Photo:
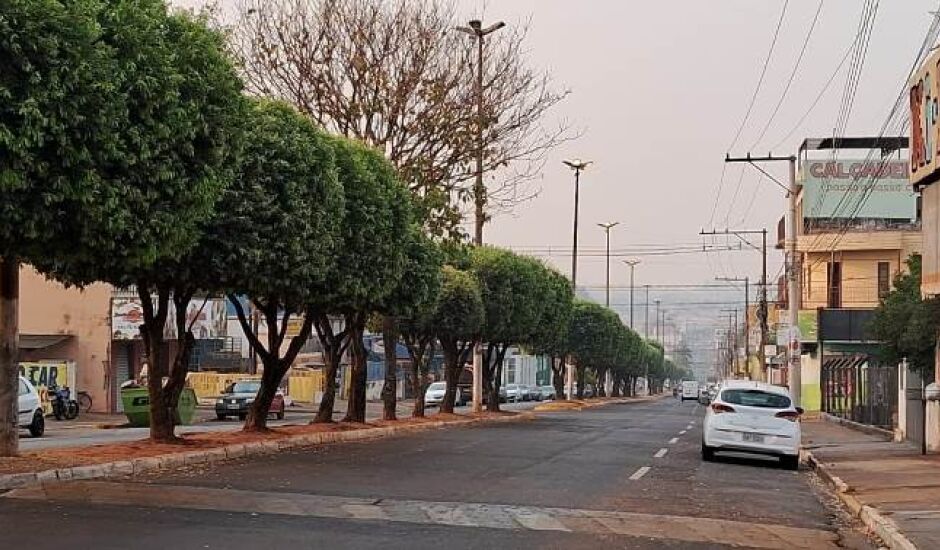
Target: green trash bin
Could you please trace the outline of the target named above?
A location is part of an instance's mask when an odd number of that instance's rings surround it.
[[[131,426],[138,427],[144,427],[149,426],[149,396],[147,388],[137,387],[121,389],[121,397],[125,414]],[[175,420],[176,424],[187,425],[192,423],[195,413],[197,401],[194,391],[190,388],[184,388],[180,396]]]

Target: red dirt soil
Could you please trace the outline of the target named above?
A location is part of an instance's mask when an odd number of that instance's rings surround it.
[[[179,443],[157,443],[147,440],[79,447],[61,448],[27,452],[18,457],[8,458],[0,457],[0,475],[39,471],[120,461],[221,447],[227,445],[277,439],[298,435],[323,432],[336,432],[366,429],[381,426],[404,426],[425,424],[433,422],[453,422],[468,420],[470,416],[451,414],[437,414],[432,417],[418,418],[407,417],[394,421],[378,421],[362,424],[341,422],[325,424],[310,424],[273,428],[266,432],[252,432],[236,431],[221,433],[210,432],[187,434],[184,427],[179,428]],[[483,413],[478,416],[502,416],[515,413]]]

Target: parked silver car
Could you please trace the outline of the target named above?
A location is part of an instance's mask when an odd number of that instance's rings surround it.
[[[541,396],[541,400],[552,400],[556,399],[556,392],[554,386],[550,385],[537,386],[537,388]]]
[[[520,402],[524,401],[528,393],[525,387],[519,384],[508,384],[505,386],[506,392],[506,399],[510,402]]]

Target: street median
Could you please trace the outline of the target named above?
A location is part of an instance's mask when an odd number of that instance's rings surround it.
[[[145,440],[108,445],[46,450],[26,453],[19,457],[0,459],[0,491],[41,483],[75,480],[119,477],[198,464],[216,463],[320,445],[368,440],[441,428],[487,423],[511,422],[529,420],[536,416],[530,412],[505,412],[474,415],[447,415],[440,418],[406,419],[392,422],[315,424],[279,427],[263,433],[240,432],[203,433],[182,437],[179,444],[162,444]]]
[[[586,409],[608,405],[647,402],[662,399],[665,395],[655,395],[653,396],[606,398],[593,398],[583,399],[554,401],[540,404],[532,409],[536,412],[547,412],[578,411]]]

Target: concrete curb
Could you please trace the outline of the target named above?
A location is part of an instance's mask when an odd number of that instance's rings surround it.
[[[877,535],[891,550],[917,550],[916,546],[906,537],[893,520],[885,516],[875,507],[862,503],[854,494],[854,489],[833,473],[809,451],[803,450],[806,463],[815,470],[822,479],[834,489],[837,495],[852,515],[860,520],[869,530]]]
[[[824,412],[820,412],[818,418],[824,421],[840,425],[862,433],[886,438],[888,440],[893,440],[895,436],[894,432],[892,431],[877,427],[863,424],[842,418]]]
[[[294,435],[289,437],[244,443],[237,443],[203,450],[173,453],[113,462],[42,471],[0,475],[0,491],[41,483],[48,483],[71,480],[92,479],[136,475],[161,469],[192,465],[216,463],[229,460],[277,453],[281,451],[325,444],[375,439],[405,433],[455,426],[523,421],[535,419],[536,414],[525,411],[511,416],[476,418],[446,422],[441,421],[395,426],[385,426],[345,431],[322,432]]]

